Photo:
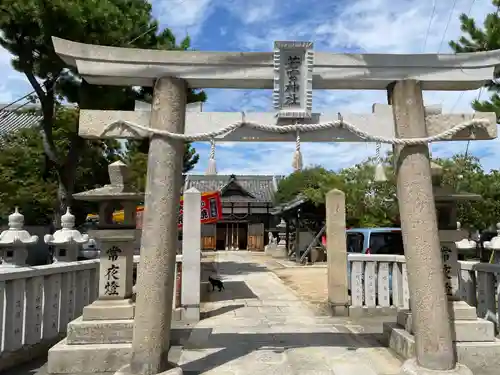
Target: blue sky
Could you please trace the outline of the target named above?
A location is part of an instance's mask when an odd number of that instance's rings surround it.
[[[337,1],[315,0],[154,0],[153,11],[163,27],[170,27],[180,40],[189,33],[192,40],[192,47],[199,50],[238,51],[271,51],[275,40],[312,40],[316,51],[372,53],[449,53],[448,40],[457,38],[461,33],[458,18],[461,13],[469,13],[481,23],[486,14],[495,10],[490,0],[356,0]],[[217,144],[216,156],[219,173],[284,174],[291,172],[292,155],[295,145],[291,143],[238,143],[228,142]],[[375,143],[305,143],[302,147],[305,165],[319,164],[332,169],[348,167],[375,154]],[[386,103],[386,93],[382,91],[319,91],[314,93],[313,106],[314,111],[370,113],[373,103]],[[273,111],[270,90],[207,90],[208,101],[204,107],[204,111]],[[7,76],[0,83],[0,102],[8,102],[30,92],[31,88],[24,77],[10,68],[10,55],[0,48],[0,68]],[[462,92],[425,92],[424,97],[426,105],[441,104],[445,112],[471,112],[470,102],[480,94],[476,91]],[[500,140],[472,142],[468,152],[480,158],[485,169],[500,169],[500,162],[496,156],[500,146]],[[449,156],[466,150],[466,142],[444,142],[433,146],[433,156]],[[196,143],[195,147],[200,154],[200,161],[194,172],[203,172],[207,165],[209,146],[205,143]],[[427,33],[432,12],[434,13],[429,33]],[[484,89],[480,96],[486,98],[488,94]]]

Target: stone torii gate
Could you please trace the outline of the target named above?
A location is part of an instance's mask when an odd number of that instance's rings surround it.
[[[176,224],[182,177],[183,141],[218,139],[226,141],[296,141],[299,131],[304,142],[359,141],[378,141],[397,145],[397,167],[398,197],[409,277],[409,285],[416,337],[416,359],[407,360],[402,369],[403,374],[470,374],[470,370],[455,361],[440,251],[427,142],[437,140],[492,139],[496,137],[496,117],[491,113],[464,115],[425,113],[421,90],[466,90],[477,89],[493,78],[495,66],[500,63],[500,51],[453,55],[406,55],[314,53],[310,42],[276,42],[274,52],[259,53],[143,50],[89,45],[53,38],[56,53],[68,64],[74,66],[88,83],[104,85],[154,86],[152,111],[81,111],[79,133],[83,138],[138,138],[151,137],[138,285],[131,359],[128,373],[150,375],[167,371],[177,230]],[[273,89],[276,113],[250,113],[243,115],[234,113],[186,112],[186,92],[187,88],[211,88]],[[341,119],[336,115],[312,113],[312,89],[371,89],[388,90],[390,106],[374,107],[374,113],[366,115],[343,114]]]

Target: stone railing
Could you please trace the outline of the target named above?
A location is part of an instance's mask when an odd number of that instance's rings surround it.
[[[354,316],[359,315],[369,315],[388,314],[395,313],[396,308],[409,308],[409,295],[405,257],[392,255],[374,255],[348,254],[348,282],[350,294],[350,300],[349,313]]]
[[[409,292],[405,256],[383,255],[372,255],[348,254],[348,282],[350,293],[350,303],[349,310],[351,315],[368,315],[396,313],[396,308],[409,309]],[[470,305],[477,307],[477,317],[486,318],[499,325],[498,314],[500,307],[498,296],[498,291],[500,276],[500,265],[484,263],[473,261],[459,261],[460,267],[460,297]]]
[[[48,265],[28,267],[0,268],[0,372],[7,368],[21,363],[43,354],[53,345],[66,335],[67,324],[82,314],[83,307],[93,302],[98,297],[99,268],[100,259],[72,262],[59,262]],[[176,282],[174,286],[174,319],[178,319],[181,297],[181,281],[182,255],[177,255]],[[134,256],[135,266],[139,261],[141,256]]]
[[[500,302],[499,298],[500,264],[495,264],[483,263],[475,261],[459,261],[460,265],[460,295],[462,299],[472,306],[476,306],[478,317],[487,319],[494,322],[499,329],[499,322]]]

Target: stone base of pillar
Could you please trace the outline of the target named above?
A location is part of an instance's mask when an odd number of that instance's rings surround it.
[[[457,364],[456,369],[448,370],[441,370],[443,371],[436,370],[430,370],[422,367],[418,365],[415,358],[413,358],[404,362],[403,366],[401,367],[400,374],[403,375],[473,375],[473,373],[470,369],[465,366],[461,364]]]
[[[497,373],[500,365],[500,340],[495,338],[494,324],[484,319],[477,318],[475,308],[462,301],[453,301],[450,310],[453,320],[453,332],[458,362],[469,368],[472,372],[450,372],[450,374],[471,374],[492,375]],[[397,323],[384,323],[384,335],[385,343],[393,350],[404,358],[413,358],[415,354],[415,338],[412,327],[412,314],[407,310],[400,310],[398,314]],[[448,372],[431,372],[425,369],[419,372],[412,372],[410,365],[405,373],[402,369],[401,374],[448,374]]]
[[[83,320],[125,320],[134,318],[135,304],[130,298],[126,300],[97,300],[91,304],[83,308]]]
[[[276,249],[276,245],[274,244],[270,244],[265,246],[264,251],[265,255],[273,256],[272,255]]]
[[[155,375],[182,375],[183,373],[183,369],[179,367],[175,367],[173,368],[157,374]],[[130,372],[130,368],[128,365],[113,374],[115,375],[134,375]]]
[[[272,253],[272,256],[273,258],[286,259],[288,254],[287,255],[287,251],[286,246],[282,245],[277,245],[274,249]]]
[[[68,375],[85,374],[112,375],[119,373],[130,364],[132,352],[133,320],[84,320],[82,316],[68,324],[67,337],[61,341],[49,350],[47,364],[44,368],[44,372],[36,375],[59,375],[64,374]],[[171,333],[170,342],[172,347],[183,345],[189,338],[191,331],[192,325],[182,322],[173,320],[171,324]],[[161,374],[182,374],[176,371]],[[173,363],[179,358],[172,358]]]

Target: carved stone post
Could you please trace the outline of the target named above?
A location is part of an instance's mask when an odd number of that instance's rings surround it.
[[[334,315],[344,316],[348,316],[348,292],[347,269],[346,229],[346,218],[345,195],[341,190],[333,189],[326,194],[326,225],[327,247],[328,297],[328,302]]]
[[[152,375],[169,369],[168,354],[170,343],[170,333],[178,232],[177,226],[182,183],[182,167],[185,142],[160,136],[152,135],[149,151],[144,215],[137,285],[137,293],[132,350],[131,372],[135,374]],[[184,133],[186,105],[186,83],[182,80],[170,77],[158,78],[154,89],[150,128],[165,130],[176,133]]]
[[[200,320],[200,295],[201,253],[200,244],[201,230],[200,214],[201,206],[201,193],[195,188],[191,188],[184,192],[183,203],[183,229],[182,275],[181,273],[182,280],[181,285],[189,285],[189,288],[183,288],[181,295],[182,314],[185,321],[195,322]]]

